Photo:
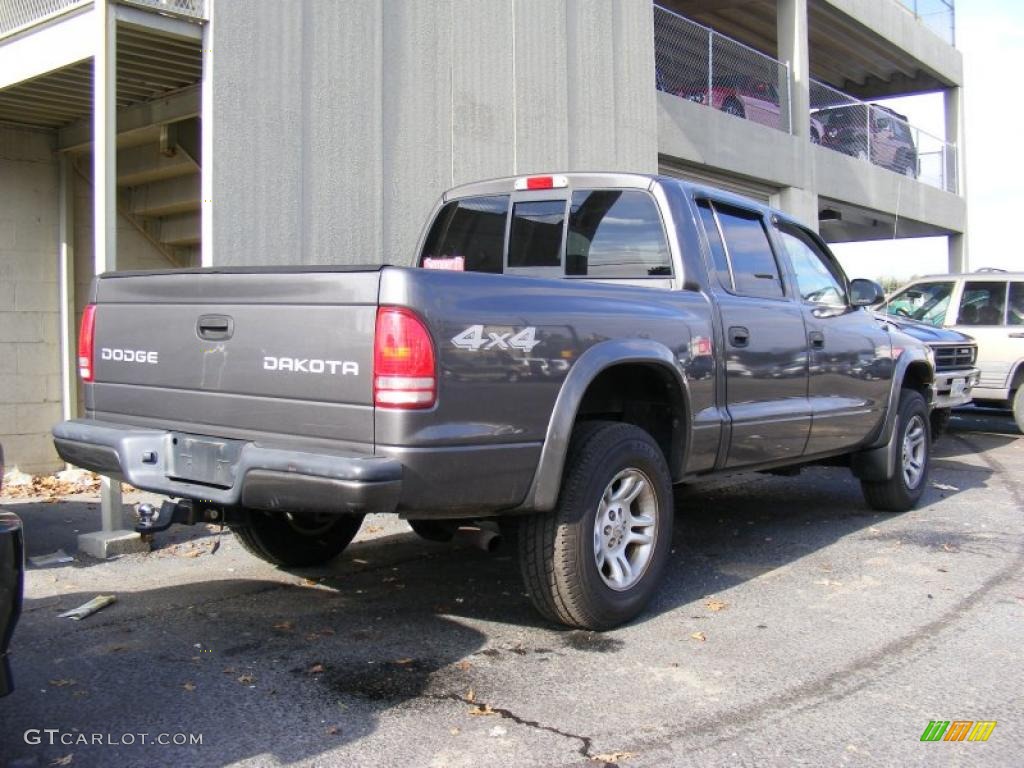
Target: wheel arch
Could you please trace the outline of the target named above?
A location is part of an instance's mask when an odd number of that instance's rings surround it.
[[[649,431],[664,452],[673,481],[681,477],[686,461],[689,442],[691,412],[686,379],[674,355],[668,347],[654,340],[628,339],[601,342],[588,349],[574,364],[561,388],[550,418],[540,459],[528,492],[518,511],[545,511],[555,508],[572,431],[578,421],[588,417],[618,420],[635,424]],[[653,397],[638,408],[630,398],[638,392]],[[623,408],[617,408],[613,397],[621,384],[626,386],[626,395],[619,393]],[[660,406],[666,408],[670,417],[667,424],[657,418]]]

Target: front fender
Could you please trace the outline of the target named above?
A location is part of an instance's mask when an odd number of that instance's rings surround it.
[[[516,511],[547,511],[554,508],[558,497],[568,448],[579,407],[589,386],[599,374],[611,367],[622,364],[639,363],[654,365],[669,372],[679,389],[680,401],[683,413],[679,414],[686,435],[690,432],[689,420],[691,412],[685,374],[672,351],[662,343],[646,339],[623,339],[600,342],[583,353],[570,370],[557,397],[547,430],[538,466],[525,499]],[[685,447],[689,442],[683,440],[684,449],[675,462],[670,459],[670,467],[673,477],[677,477],[685,463]]]

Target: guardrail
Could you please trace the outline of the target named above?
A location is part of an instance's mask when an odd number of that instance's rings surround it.
[[[791,132],[790,115],[789,71],[787,66],[760,52],[660,6],[654,6],[654,23],[656,72],[656,87],[663,91],[787,133]]]
[[[856,157],[955,194],[958,188],[956,173],[956,146],[909,123],[903,116],[884,106],[861,101],[821,82],[812,80],[810,84],[810,97],[812,141],[818,135],[817,143],[826,148]]]
[[[0,40],[85,6],[91,5],[94,0],[1,0],[0,5]],[[116,0],[122,4],[137,6],[148,10],[184,18],[199,20],[206,20],[206,0]]]
[[[953,0],[899,0],[902,5],[940,37],[951,45],[955,45],[955,4]]]

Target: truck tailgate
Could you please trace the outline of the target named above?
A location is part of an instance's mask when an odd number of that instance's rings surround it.
[[[303,436],[359,444],[373,443],[372,370],[373,340],[380,271],[374,267],[301,270],[236,269],[117,274],[100,278],[95,285],[95,385],[87,390],[86,408],[98,419],[157,426],[226,437],[268,433]]]

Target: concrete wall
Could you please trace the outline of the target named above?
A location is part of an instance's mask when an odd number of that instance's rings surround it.
[[[8,466],[32,472],[53,469],[58,459],[47,436],[50,426],[60,418],[57,264],[57,194],[58,172],[53,153],[54,137],[50,132],[0,126],[0,440],[4,447]]]
[[[203,121],[213,150],[204,160],[204,173],[211,173],[212,261],[216,264],[410,262],[424,220],[444,188],[476,179],[546,170],[619,170],[655,172],[657,165],[657,129],[653,67],[653,18],[650,0],[355,0],[213,4],[212,114]]]

